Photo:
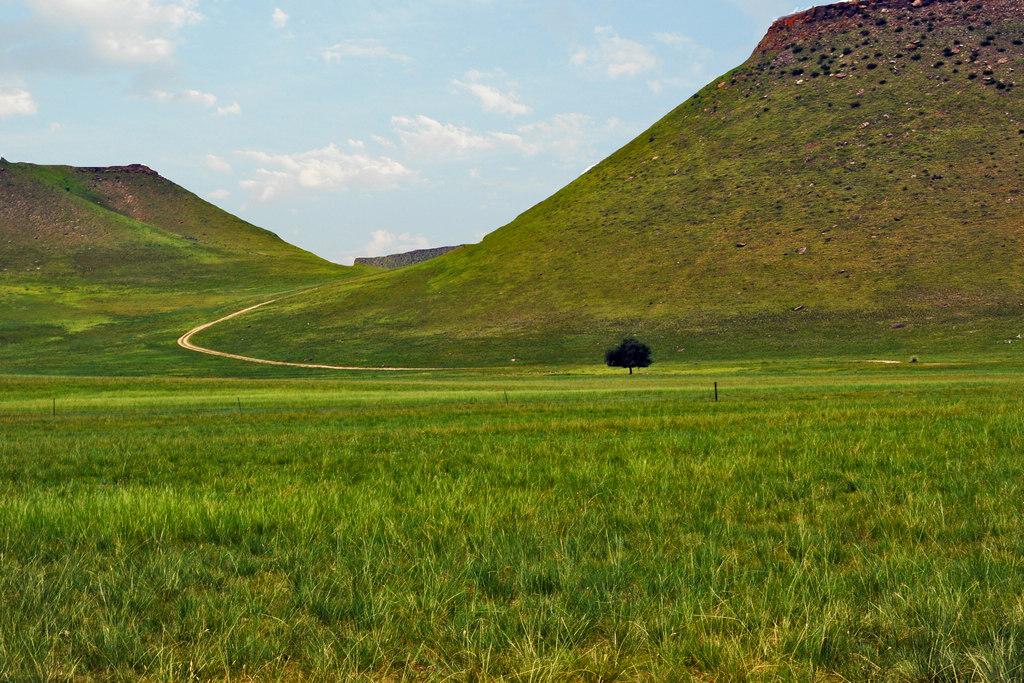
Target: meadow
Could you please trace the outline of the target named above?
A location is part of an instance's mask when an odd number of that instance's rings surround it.
[[[1012,3],[943,3],[823,26],[756,53],[571,184],[474,245],[397,271],[339,267],[295,248],[142,168],[89,169],[0,163],[0,560],[0,681],[1024,681],[1024,327],[1020,179],[1024,171],[1024,111],[1013,74],[1024,68],[1024,25]],[[251,365],[185,351],[173,341],[193,327],[272,298],[277,302],[203,331],[193,341],[220,351],[282,361],[340,365],[440,367],[438,371],[338,373]],[[599,366],[603,352],[627,334],[653,346],[657,363],[633,376]]]
[[[341,374],[300,379],[68,378],[2,376],[0,389],[0,680],[451,680],[458,681],[809,680],[990,681],[1024,679],[1024,399],[1020,392],[1023,364],[999,362],[897,365],[797,362],[659,365],[635,375],[596,369]]]

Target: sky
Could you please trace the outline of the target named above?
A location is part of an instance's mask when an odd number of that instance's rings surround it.
[[[774,19],[810,6],[777,0],[269,0],[0,0],[0,153],[10,161],[81,166],[144,164],[212,203],[329,260],[349,264],[356,257],[475,242],[557,191],[646,129],[710,81],[746,60]]]

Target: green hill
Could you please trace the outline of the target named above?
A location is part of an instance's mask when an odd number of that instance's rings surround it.
[[[284,360],[314,357],[318,362],[473,366],[517,362],[599,362],[604,349],[628,333],[650,343],[656,360],[730,357],[1014,354],[1023,347],[1005,343],[1024,331],[1024,100],[1015,75],[1024,72],[1024,4],[1018,0],[878,0],[819,8],[778,21],[747,62],[716,80],[627,145],[558,193],[476,244],[409,268],[342,282],[211,329],[196,341],[217,348]]]
[[[2,162],[0,168],[0,340],[4,352],[0,371],[15,372],[114,370],[133,373],[152,369],[157,357],[163,363],[192,362],[191,355],[176,352],[173,343],[182,330],[219,311],[255,297],[308,287],[362,271],[332,264],[287,244],[272,233],[252,226],[206,202],[145,167],[79,168]]]

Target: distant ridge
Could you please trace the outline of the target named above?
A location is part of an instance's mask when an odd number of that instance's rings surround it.
[[[391,270],[427,261],[448,253],[464,245],[457,245],[425,249],[415,250],[408,252],[378,257],[360,257],[355,259],[355,264],[370,266],[387,270]]]
[[[143,282],[218,279],[235,267],[248,271],[260,262],[291,262],[322,272],[336,270],[331,264],[284,242],[274,233],[261,229],[225,212],[141,164],[106,167],[46,166],[11,162],[0,160],[0,239],[6,248],[0,255],[0,270],[38,272],[41,277],[81,278],[94,282]]]

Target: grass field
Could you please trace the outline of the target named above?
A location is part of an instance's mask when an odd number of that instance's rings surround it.
[[[1021,363],[940,365],[790,364],[659,365],[635,376],[585,368],[550,373],[452,372],[392,376],[370,373],[297,380],[1,378],[0,391],[0,680],[770,680],[1011,680],[1024,678],[1024,402]]]
[[[1024,68],[1024,28],[1015,3],[945,3],[858,18],[783,39],[707,87],[575,182],[475,245],[396,272],[340,267],[294,248],[143,168],[84,169],[0,163],[0,565],[0,681],[106,681],[1024,681],[1024,269],[1020,179],[1024,171],[1024,109],[1013,74]],[[341,365],[443,367],[444,371],[336,373],[246,364],[185,351],[174,340],[193,327],[274,297],[278,302],[196,334],[195,343],[226,352],[282,361]],[[658,364],[633,376],[599,367],[603,352],[626,334],[651,344]]]

